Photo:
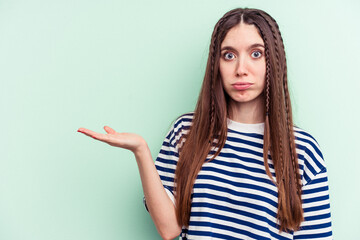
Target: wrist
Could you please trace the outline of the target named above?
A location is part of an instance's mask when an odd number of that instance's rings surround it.
[[[146,156],[150,150],[149,149],[147,144],[145,140],[143,140],[139,145],[133,152],[137,160],[138,160]]]

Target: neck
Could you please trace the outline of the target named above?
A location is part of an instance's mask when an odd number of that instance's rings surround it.
[[[260,96],[259,97],[251,101],[243,103],[241,102],[235,102],[231,100],[229,103],[229,109],[230,119],[237,122],[250,124],[261,123],[265,121],[265,117],[264,113],[265,109],[265,102],[264,97]]]

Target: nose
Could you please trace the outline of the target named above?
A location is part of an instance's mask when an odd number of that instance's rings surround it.
[[[246,76],[248,75],[247,62],[246,57],[244,56],[239,56],[238,59],[236,67],[236,77]]]

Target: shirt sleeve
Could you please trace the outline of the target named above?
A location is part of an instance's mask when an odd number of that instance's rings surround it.
[[[177,164],[179,156],[178,149],[178,144],[179,140],[183,133],[184,129],[189,128],[183,124],[187,125],[186,124],[186,119],[180,117],[171,128],[167,134],[164,140],[159,153],[155,161],[155,166],[160,177],[162,183],[166,192],[173,203],[175,204],[174,191],[174,183],[175,171]],[[146,201],[145,196],[143,200],[146,209],[148,210],[146,205]]]
[[[302,205],[304,213],[304,220],[301,224],[299,230],[294,232],[294,239],[333,239],[332,234],[332,230],[330,206],[329,191],[327,171],[319,146],[314,139],[310,143],[305,151],[305,161],[304,176],[302,190]]]

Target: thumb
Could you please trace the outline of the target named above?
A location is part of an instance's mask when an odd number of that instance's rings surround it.
[[[104,129],[107,133],[112,134],[116,133],[116,131],[108,126],[104,126]]]

